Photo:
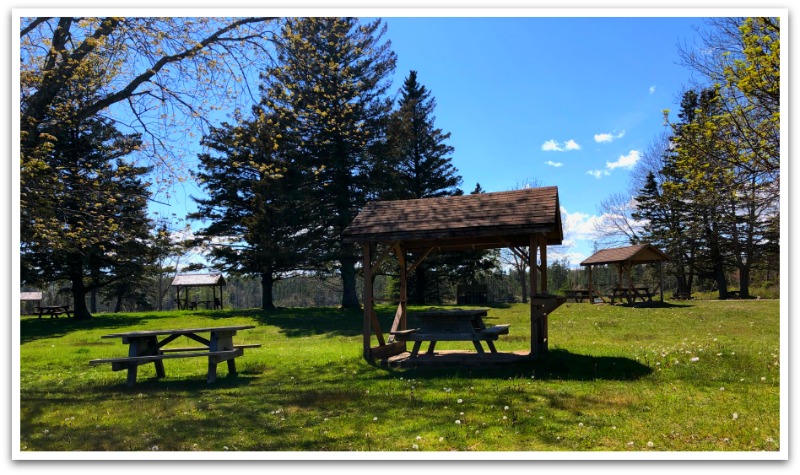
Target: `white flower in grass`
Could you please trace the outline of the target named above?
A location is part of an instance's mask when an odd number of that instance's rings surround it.
[[[418,444],[413,444],[412,447],[413,450],[418,450],[419,448]]]
[[[732,415],[732,419],[734,420],[738,420],[739,417],[738,413],[733,413]]]
[[[228,446],[223,446],[223,450],[227,451],[229,450]]]
[[[579,423],[578,424],[579,427],[583,427],[585,425],[581,422]]]
[[[373,416],[373,421],[377,421],[378,419],[378,418],[376,415],[374,418]]]
[[[627,444],[627,446],[631,446],[630,447],[634,446],[634,442],[633,441],[629,441]]]
[[[693,362],[695,362],[699,361],[700,358],[698,357],[692,357],[690,361]]]
[[[459,399],[456,401],[460,404],[463,403],[463,399]]]
[[[654,447],[654,443],[652,441],[648,441],[647,443],[647,447],[651,448]]]
[[[159,449],[160,448],[156,445],[155,445],[151,447],[151,451],[158,451]]]
[[[504,406],[504,410],[507,410],[505,411],[509,410],[509,406]]]
[[[724,387],[720,387],[720,391],[725,391],[725,388]]]
[[[502,418],[503,420],[507,420],[507,416],[504,415]]]
[[[462,423],[461,420],[456,420],[455,423],[456,425],[460,425]]]
[[[762,377],[760,378],[762,382],[766,381],[766,377]]]
[[[440,437],[439,440],[439,442],[442,442],[444,439],[444,437]]]
[[[416,440],[420,440],[423,438],[421,436],[417,436],[416,439]]]

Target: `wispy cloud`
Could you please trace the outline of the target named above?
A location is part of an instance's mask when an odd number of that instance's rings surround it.
[[[555,151],[559,152],[577,150],[581,149],[580,145],[572,139],[565,142],[563,144],[555,140],[552,139],[545,142],[541,147],[541,151]]]
[[[624,130],[616,134],[612,133],[602,133],[594,135],[595,142],[600,143],[608,143],[614,140],[621,138],[626,134]]]
[[[607,176],[611,174],[606,170],[590,170],[585,173],[595,177],[596,179],[600,179],[603,175]]]
[[[656,90],[656,86],[655,85],[651,85],[649,89],[649,94],[654,94]]]
[[[560,162],[554,162],[550,160],[549,160],[545,162],[546,165],[554,167],[560,167],[564,164]]]
[[[607,170],[612,170],[616,168],[626,168],[630,169],[639,161],[641,157],[639,151],[635,150],[631,150],[627,155],[623,155],[618,158],[615,162],[607,162],[606,165]]]

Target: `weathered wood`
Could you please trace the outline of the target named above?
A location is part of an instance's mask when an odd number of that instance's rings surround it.
[[[419,327],[414,329],[399,330],[391,331],[390,334],[395,335],[406,335],[414,333],[418,331],[419,331]]]
[[[173,348],[160,348],[159,352],[160,351],[164,353],[177,352],[189,352],[204,351],[208,351],[208,347],[175,347]],[[262,346],[261,344],[237,344],[233,345],[233,349],[243,348],[241,349],[250,348],[258,348]]]
[[[371,256],[372,252],[372,243],[365,243],[362,245],[363,253],[364,291],[364,298],[363,334],[362,336],[363,354],[365,359],[371,359],[372,355],[370,350],[371,332],[371,313],[373,301],[372,262]]]
[[[161,330],[139,331],[119,333],[109,334],[101,336],[101,338],[114,338],[154,336],[171,335],[181,336],[183,335],[201,332],[232,331],[255,328],[255,325],[242,325],[238,326],[212,327],[168,330]]]
[[[501,324],[486,328],[480,332],[483,334],[491,334],[495,335],[508,334],[509,330],[510,324]]]
[[[206,351],[160,354],[156,355],[127,357],[107,358],[91,360],[89,362],[90,365],[98,365],[108,363],[134,363],[143,364],[166,359],[182,358],[205,357],[220,357],[233,356],[237,357],[243,355],[243,351],[240,347],[232,350],[227,350],[212,352]]]
[[[374,347],[368,349],[369,353],[369,359],[381,359],[388,358],[395,355],[402,353],[406,351],[405,342],[396,342],[394,343],[387,343],[386,345]]]

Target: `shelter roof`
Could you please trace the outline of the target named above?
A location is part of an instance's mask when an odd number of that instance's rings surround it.
[[[225,286],[226,284],[222,274],[180,274],[175,276],[170,286]]]
[[[29,292],[20,292],[20,301],[41,301],[43,298],[43,293],[40,291],[33,291]]]
[[[486,249],[529,245],[531,233],[544,233],[548,244],[561,244],[563,237],[557,186],[510,191],[406,200],[368,202],[342,234],[343,241],[356,243],[401,241],[410,250],[436,247],[442,250],[477,249]]]
[[[616,264],[625,262],[640,263],[647,263],[670,260],[668,256],[660,250],[651,244],[637,245],[600,250],[579,264],[583,266],[606,264]]]

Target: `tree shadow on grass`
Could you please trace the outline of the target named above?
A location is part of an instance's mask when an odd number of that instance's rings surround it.
[[[679,304],[667,302],[653,301],[651,302],[639,302],[620,304],[616,304],[617,306],[622,307],[628,308],[647,309],[662,309],[685,308],[691,308],[695,306],[691,304]]]
[[[152,319],[160,317],[154,314],[124,314],[122,315],[105,315],[87,320],[76,320],[72,318],[22,318],[20,322],[20,336],[22,344],[44,338],[62,337],[73,332],[97,329],[106,329],[111,330],[119,328],[127,328],[138,325]]]
[[[254,310],[236,314],[240,316],[250,316],[261,324],[279,327],[283,334],[289,338],[304,337],[318,335],[341,336],[350,337],[360,335],[363,329],[363,313],[359,310],[343,310],[331,307],[323,307],[321,308],[280,308],[274,311]],[[382,325],[386,324],[386,316],[378,315]]]
[[[493,364],[468,366],[464,365],[442,366],[421,366],[404,369],[385,368],[388,377],[395,377],[396,372],[416,379],[458,377],[463,376],[474,378],[501,379],[516,378],[532,378],[542,380],[563,380],[584,381],[601,380],[634,381],[651,374],[653,370],[649,367],[629,358],[609,356],[598,356],[577,354],[561,349],[554,349],[536,359],[504,364]]]

